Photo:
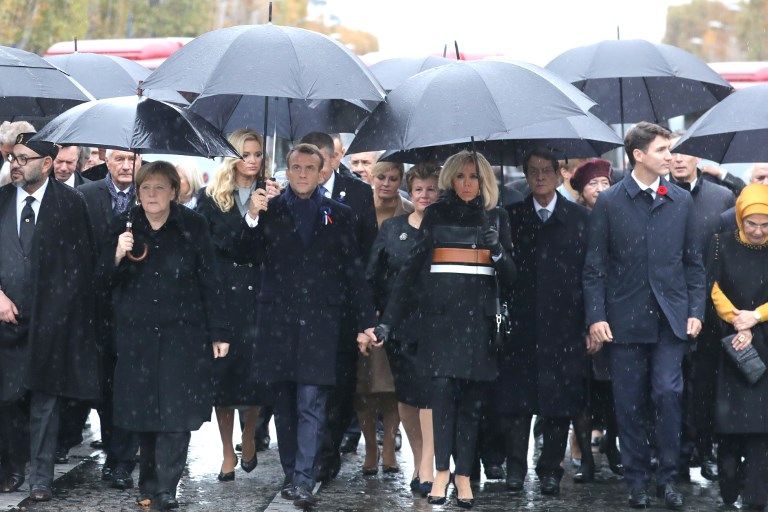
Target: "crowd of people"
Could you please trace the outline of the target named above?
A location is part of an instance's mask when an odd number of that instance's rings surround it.
[[[723,169],[702,166],[698,158],[670,151],[679,134],[643,121],[627,132],[624,145],[630,168],[622,172],[603,159],[558,160],[550,149],[536,148],[525,156],[522,181],[500,186],[491,164],[479,153],[463,150],[440,163],[426,162],[410,167],[378,160],[378,152],[349,155],[350,169],[341,164],[344,151],[339,137],[317,132],[306,135],[286,153],[286,185],[264,178],[269,160],[261,134],[239,129],[227,137],[242,158],[226,158],[206,187],[192,163],[145,162],[134,152],[65,146],[30,140],[34,129],[25,123],[6,123],[0,129],[6,183],[0,190],[0,492],[16,492],[28,477],[33,501],[51,500],[54,466],[77,443],[90,408],[98,409],[105,460],[101,476],[117,489],[130,489],[139,452],[138,504],[164,510],[178,507],[176,492],[185,464],[191,434],[215,413],[222,445],[221,483],[257,468],[257,452],[270,444],[265,426],[273,415],[284,478],[279,494],[302,509],[316,505],[315,484],[337,478],[345,451],[355,450],[361,433],[366,443],[361,474],[400,473],[396,457],[401,422],[415,461],[409,480],[416,499],[444,505],[453,484],[458,507],[472,509],[481,466],[488,479],[503,479],[510,493],[520,493],[527,478],[531,427],[542,448],[535,467],[542,495],[559,495],[570,436],[571,458],[580,460],[573,481],[589,485],[599,467],[591,448],[598,443],[611,471],[625,477],[630,507],[647,508],[654,493],[668,509],[684,507],[680,483],[690,479],[690,467],[700,465],[702,477],[718,481],[723,502],[760,510],[768,504],[768,382],[762,375],[768,344],[768,164],[755,164],[748,185]],[[232,437],[237,416],[243,430],[240,444]]]

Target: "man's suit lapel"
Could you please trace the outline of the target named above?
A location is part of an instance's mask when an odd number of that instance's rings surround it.
[[[664,195],[657,193],[651,209],[652,212],[661,206],[668,202],[673,201],[673,197],[672,185],[666,180],[662,178],[660,181],[660,186],[665,186],[668,192]]]
[[[107,219],[112,219],[113,211],[111,197],[106,182],[102,179],[99,185],[102,193],[99,194],[100,206],[105,215]]]

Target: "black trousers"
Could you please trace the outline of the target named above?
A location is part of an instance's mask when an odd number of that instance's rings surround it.
[[[59,430],[57,444],[57,450],[68,450],[82,443],[83,439],[82,433],[92,406],[89,402],[72,399],[61,399],[59,415]]]
[[[60,399],[54,395],[50,395],[40,392],[30,391],[29,424],[30,473],[29,478],[30,489],[52,486],[54,474],[55,454],[59,425],[59,407]]]
[[[477,447],[479,424],[483,400],[486,395],[489,383],[439,377],[431,379],[431,388],[436,470],[441,471],[449,470],[451,456],[453,456],[455,465],[455,474],[470,477]]]
[[[502,427],[500,416],[496,410],[495,403],[490,399],[483,402],[479,427],[479,459],[485,467],[493,465],[500,466],[504,464],[506,456],[505,445],[505,433]]]
[[[719,436],[717,455],[718,461],[719,480],[721,495],[725,503],[732,504],[741,493],[743,505],[764,507],[768,502],[768,434],[734,434]]]
[[[140,448],[139,477],[139,486],[142,496],[151,497],[166,493],[174,497],[186,463],[189,444],[191,436],[190,432],[140,432],[138,435]]]
[[[339,352],[337,356],[336,385],[330,388],[327,398],[326,407],[326,426],[323,433],[321,446],[317,462],[317,468],[327,468],[339,464],[340,458],[339,448],[346,430],[356,415],[354,408],[354,397],[356,385],[357,352]]]
[[[108,374],[104,381],[103,401],[99,405],[97,410],[100,420],[101,436],[106,456],[105,466],[115,471],[124,471],[129,474],[134,470],[136,464],[135,458],[139,445],[138,434],[115,426],[113,420],[113,378],[116,361],[114,357],[104,356],[104,369]]]
[[[570,418],[552,418],[537,416],[543,438],[542,449],[536,467],[536,471],[539,477],[554,476],[558,479],[562,477],[563,471],[561,464],[567,443],[570,422]],[[523,479],[528,471],[527,460],[532,415],[525,416],[506,416],[501,420],[506,432],[507,460],[507,474]]]
[[[25,473],[26,464],[29,459],[29,404],[28,400],[3,404],[0,408],[0,466],[3,478],[12,474],[21,475]]]

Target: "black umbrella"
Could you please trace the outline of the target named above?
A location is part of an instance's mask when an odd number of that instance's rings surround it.
[[[534,148],[546,147],[562,158],[577,158],[598,157],[611,150],[623,145],[621,138],[607,125],[591,114],[586,114],[535,124],[492,136],[485,140],[475,142],[474,149],[482,153],[494,165],[521,165],[526,155]],[[440,145],[401,151],[388,151],[379,160],[407,163],[430,161],[442,162],[451,155],[465,149],[473,149],[472,143],[461,140]]]
[[[705,111],[727,96],[733,90],[729,83],[697,57],[677,47],[640,40],[608,40],[591,45],[568,50],[551,61],[546,67],[577,87],[599,104],[592,112],[607,123],[633,123],[641,121],[658,122],[680,115]]]
[[[713,107],[699,118],[680,139],[672,150],[680,153],[693,155],[721,163],[748,162],[768,162],[768,85],[755,85],[737,91]]]
[[[117,56],[76,52],[71,54],[46,57],[47,61],[73,77],[97,99],[134,95],[142,82],[150,75],[151,71],[136,62]],[[172,90],[148,91],[145,95],[151,98],[183,105],[189,104],[180,94]]]
[[[33,140],[42,140],[63,145],[80,145],[118,149],[140,153],[152,153],[190,155],[208,157],[221,156],[240,157],[217,129],[192,112],[169,103],[137,96],[129,96],[96,100],[74,107],[53,119],[34,136]]]
[[[228,126],[229,118],[224,111],[214,114],[207,108],[205,98],[220,96],[250,96],[260,98],[265,105],[260,112],[240,121],[250,126],[263,126],[264,135],[268,134],[269,105],[267,98],[289,98],[311,102],[315,100],[341,100],[359,107],[369,102],[379,103],[386,94],[368,69],[349,49],[325,35],[298,28],[270,24],[229,27],[209,32],[193,40],[169,58],[143,82],[146,89],[171,89],[199,94],[195,108],[222,128]]]
[[[407,79],[425,70],[456,62],[456,60],[443,57],[432,56],[418,58],[404,57],[393,58],[383,60],[372,65],[370,70],[385,90],[390,91],[397,87]]]
[[[57,115],[73,106],[94,99],[84,88],[68,75],[35,54],[14,48],[0,46],[0,120],[11,120],[38,118],[47,118]]]
[[[361,126],[347,152],[352,153],[375,150],[407,150],[450,143],[468,142],[473,138],[479,141],[493,137],[500,138],[528,126],[576,116],[583,116],[595,103],[576,89],[547,71],[527,63],[492,61],[473,61],[456,63],[427,70],[409,79],[392,91]]]

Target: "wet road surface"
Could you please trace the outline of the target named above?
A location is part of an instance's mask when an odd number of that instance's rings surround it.
[[[187,465],[178,493],[181,510],[189,511],[276,512],[297,510],[292,505],[276,496],[283,477],[275,443],[268,451],[259,453],[259,465],[250,475],[238,468],[235,482],[218,482],[216,478],[221,464],[221,448],[215,423],[206,423],[200,431],[193,433]],[[410,450],[404,438],[404,448],[397,454],[402,473],[363,477],[360,471],[364,450],[362,441],[357,454],[346,455],[339,478],[320,490],[318,512],[374,512],[459,510],[454,500],[441,507],[428,505],[426,500],[414,495],[409,488],[413,467],[410,461]],[[0,510],[39,512],[80,511],[87,512],[142,511],[135,503],[136,489],[121,491],[111,488],[100,479],[103,454],[88,447],[88,441],[98,437],[98,420],[94,413],[90,419],[96,430],[82,445],[71,452],[70,465],[56,467],[63,476],[56,480],[53,501],[40,504],[24,500],[29,490],[0,496]],[[573,468],[566,462],[567,469],[561,485],[561,494],[557,497],[541,497],[534,471],[529,471],[524,492],[516,496],[507,492],[503,481],[482,481],[475,490],[476,510],[492,512],[517,510],[535,512],[596,511],[630,510],[626,505],[626,491],[621,479],[613,475],[606,466],[602,467],[594,484],[576,485],[572,483]],[[720,501],[717,485],[700,478],[698,469],[692,469],[692,483],[680,486],[686,496],[686,511],[727,510]],[[605,464],[604,456],[597,455],[597,463]],[[456,497],[452,487],[448,497]],[[138,470],[133,477],[138,482]]]

